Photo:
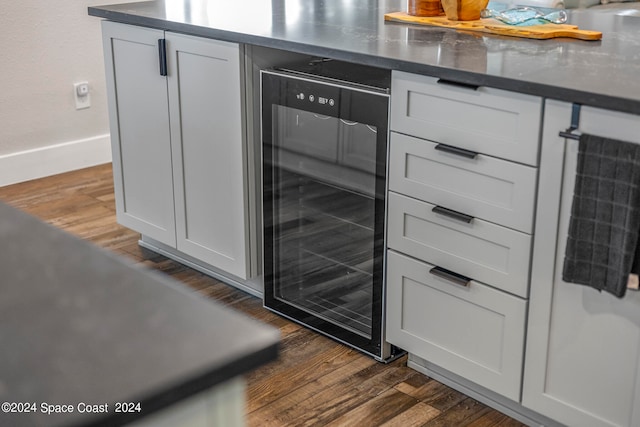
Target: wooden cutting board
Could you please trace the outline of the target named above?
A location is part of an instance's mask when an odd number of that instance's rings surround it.
[[[474,31],[509,36],[537,39],[547,39],[561,37],[566,37],[584,40],[600,40],[602,37],[602,33],[597,31],[581,30],[576,25],[560,24],[549,24],[526,26],[516,26],[504,24],[494,19],[483,19],[471,21],[450,21],[445,16],[427,17],[419,17],[410,15],[405,12],[394,12],[385,14],[385,20],[390,21],[435,26],[451,28],[464,31]]]

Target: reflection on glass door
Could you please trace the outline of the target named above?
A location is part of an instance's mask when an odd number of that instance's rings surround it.
[[[328,321],[336,323],[366,337],[371,337],[373,291],[374,233],[375,156],[376,132],[374,127],[285,107],[279,105],[273,119],[277,122],[273,148],[275,167],[274,185],[277,193],[274,221],[280,231],[275,242],[277,280],[274,287],[275,297]],[[359,145],[370,146],[372,161],[367,161],[365,152],[360,154],[348,138],[355,135],[360,139]]]

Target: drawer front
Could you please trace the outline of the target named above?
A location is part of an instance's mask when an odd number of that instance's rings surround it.
[[[472,159],[436,149],[437,144],[427,141],[392,132],[390,146],[389,186],[391,190],[492,222],[532,234],[537,172],[536,168],[510,162],[483,155],[478,155]]]
[[[432,211],[435,205],[423,202],[390,192],[388,214],[388,247],[416,258],[439,266],[522,297],[527,298],[532,236],[477,219],[473,219],[468,223]]]
[[[387,337],[388,341],[428,361],[514,400],[519,402],[524,340],[526,301],[472,281],[468,287],[457,286],[429,273],[432,265],[419,262],[389,250],[388,255],[387,282]]]
[[[451,86],[437,83],[438,79],[431,77],[400,72],[392,72],[391,130],[482,153],[531,165],[537,165],[542,103],[542,98],[485,87],[480,87],[476,90]]]

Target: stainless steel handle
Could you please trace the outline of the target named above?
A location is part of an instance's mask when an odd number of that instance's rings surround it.
[[[443,215],[462,222],[469,223],[474,219],[474,217],[463,213],[459,212],[440,206],[436,206],[432,208],[432,212]]]
[[[462,275],[437,266],[430,269],[429,273],[435,276],[449,281],[457,285],[461,286],[468,287],[472,279]]]

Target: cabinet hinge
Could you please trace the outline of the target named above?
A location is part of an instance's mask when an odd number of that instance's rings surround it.
[[[159,67],[160,75],[163,76],[167,76],[167,69],[166,46],[166,39],[163,38],[158,40],[159,62]]]

